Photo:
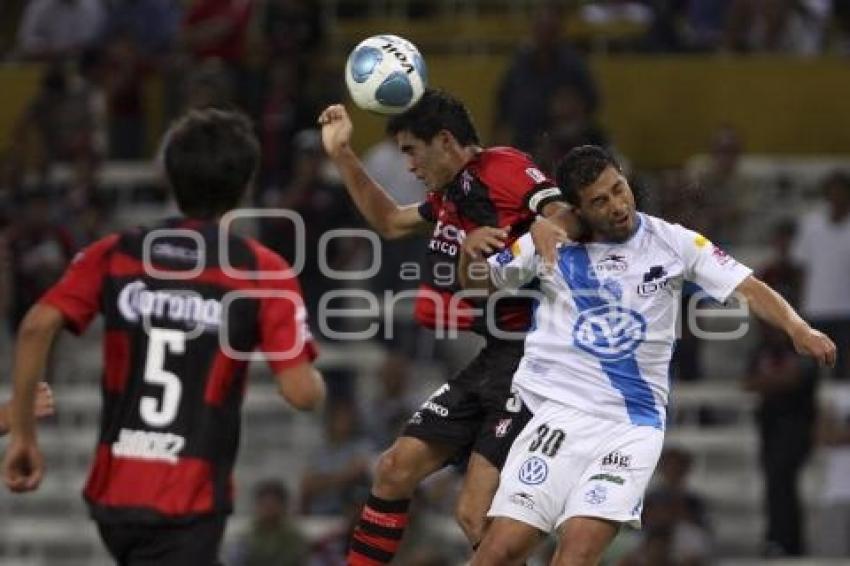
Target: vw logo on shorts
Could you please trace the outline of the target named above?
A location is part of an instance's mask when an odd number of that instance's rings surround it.
[[[573,339],[578,347],[603,360],[617,360],[628,356],[633,353],[646,337],[646,321],[639,312],[616,305],[603,305],[581,312],[576,321],[573,331]]]
[[[524,462],[520,468],[519,473],[519,480],[523,483],[529,485],[536,485],[542,483],[546,478],[548,474],[548,465],[544,460],[538,457],[531,457]]]

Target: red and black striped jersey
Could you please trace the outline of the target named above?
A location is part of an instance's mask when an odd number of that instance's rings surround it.
[[[487,334],[485,301],[454,296],[461,290],[457,274],[461,244],[466,234],[481,226],[511,227],[507,246],[528,230],[537,212],[550,202],[561,199],[561,192],[548,177],[542,173],[526,154],[509,147],[494,147],[482,151],[462,169],[444,191],[430,193],[419,209],[421,217],[436,224],[428,246],[424,278],[417,297],[415,312],[418,322],[430,328],[457,328]],[[522,331],[529,327],[531,320],[531,300],[527,298],[506,298],[498,300],[494,309],[496,327],[506,331]]]
[[[309,332],[299,284],[283,259],[255,241],[223,232],[217,224],[175,219],[156,228],[111,235],[93,244],[79,254],[60,281],[42,297],[41,302],[61,310],[71,331],[82,332],[98,312],[104,315],[102,396],[103,408],[97,453],[84,493],[95,518],[108,522],[180,522],[200,515],[230,513],[233,497],[232,472],[240,435],[240,415],[248,362],[255,348],[263,352],[274,372],[315,359],[316,348]]]

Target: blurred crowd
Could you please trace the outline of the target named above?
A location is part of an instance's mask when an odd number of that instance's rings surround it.
[[[107,162],[152,159],[158,132],[149,117],[149,77],[160,78],[165,121],[192,107],[239,106],[252,117],[262,144],[262,165],[249,206],[296,210],[304,220],[308,253],[301,279],[309,308],[314,314],[324,293],[340,285],[324,276],[315,253],[323,233],[334,228],[363,226],[323,154],[314,122],[320,108],[345,96],[339,71],[322,64],[329,51],[326,4],[307,0],[16,0],[0,5],[0,20],[18,23],[0,32],[8,61],[38,62],[43,69],[38,90],[15,121],[9,146],[0,156],[0,315],[12,333],[29,306],[55,281],[78,250],[117,226],[113,213],[117,198],[99,185],[100,172]],[[493,143],[512,144],[530,153],[547,169],[570,148],[589,143],[618,148],[597,119],[604,100],[586,60],[588,43],[573,41],[563,33],[567,19],[594,25],[626,21],[644,31],[608,45],[608,50],[659,53],[793,54],[850,54],[850,3],[833,0],[612,0],[595,2],[541,3],[532,15],[527,41],[517,48],[494,96]],[[814,204],[804,216],[794,214],[794,179],[754,177],[743,168],[747,141],[730,125],[718,124],[702,155],[669,170],[629,172],[641,194],[643,209],[703,232],[716,243],[733,248],[760,244],[771,251],[757,272],[839,345],[839,364],[831,378],[847,379],[850,347],[850,296],[843,285],[850,270],[850,171],[833,171],[807,190]],[[823,555],[850,556],[850,397],[835,396],[825,409],[817,404],[818,371],[797,357],[787,339],[760,328],[747,364],[743,386],[759,398],[757,417],[766,490],[764,555],[795,556],[814,550]],[[411,364],[439,359],[414,328],[403,328],[378,376],[379,394],[366,406],[354,387],[336,387],[324,416],[324,439],[295,495],[276,479],[256,486],[254,521],[229,551],[231,564],[342,564],[348,530],[370,485],[371,464],[419,404],[410,384]],[[645,531],[615,548],[610,564],[695,565],[707,563],[712,555],[712,530],[705,501],[686,487],[691,454],[673,447],[665,453],[645,509]],[[399,563],[412,565],[445,564],[466,551],[431,516],[449,517],[462,468],[452,468],[428,482]],[[828,457],[822,537],[807,548],[798,488],[800,472],[818,442]],[[364,156],[371,173],[403,204],[419,201],[423,193],[391,140],[383,140]],[[401,264],[417,260],[425,249],[422,241],[384,244],[381,272],[368,283],[377,292],[409,290],[415,282],[398,276]],[[323,259],[334,269],[352,269],[370,263],[368,246],[358,239],[333,239]],[[705,378],[700,342],[686,331],[677,350],[674,378],[695,381]],[[291,260],[295,256],[293,225],[285,219],[262,220],[256,233],[263,242]],[[291,519],[292,513],[339,520],[319,538],[305,536]],[[433,17],[439,2],[406,2],[410,18]],[[334,2],[338,17],[359,17],[369,2]],[[688,309],[712,306],[685,298]]]

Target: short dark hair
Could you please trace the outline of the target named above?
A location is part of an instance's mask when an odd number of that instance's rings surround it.
[[[254,499],[259,499],[265,497],[272,497],[285,504],[288,503],[289,497],[289,492],[285,485],[281,481],[274,479],[265,479],[256,484],[253,490]]]
[[[617,171],[621,171],[620,165],[610,153],[602,147],[593,145],[584,145],[575,148],[568,152],[557,165],[555,175],[557,183],[567,201],[574,205],[579,205],[579,190],[592,184],[607,167],[614,167]]]
[[[470,113],[464,104],[459,100],[446,92],[434,89],[427,89],[419,101],[406,111],[391,118],[387,124],[387,134],[394,135],[402,131],[407,131],[417,138],[430,142],[440,131],[445,130],[451,133],[461,146],[479,145],[480,141]]]
[[[188,217],[202,219],[212,219],[236,207],[255,173],[259,162],[259,145],[250,120],[243,114],[235,111],[208,108],[200,110],[193,110],[177,120],[169,129],[164,138],[163,158],[165,170],[179,208]]]

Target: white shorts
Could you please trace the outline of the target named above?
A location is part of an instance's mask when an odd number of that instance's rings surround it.
[[[488,514],[492,517],[507,517],[528,524],[548,533],[558,528],[568,519],[575,516],[599,517],[639,528],[644,494],[660,456],[664,437],[663,431],[649,426],[640,426],[600,418],[552,401],[546,401],[539,409],[514,442],[501,473],[500,484]]]

